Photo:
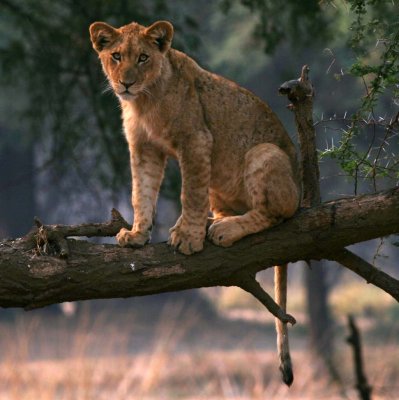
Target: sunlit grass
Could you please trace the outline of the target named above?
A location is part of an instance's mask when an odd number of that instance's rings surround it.
[[[395,302],[391,296],[380,289],[372,285],[368,285],[363,282],[357,281],[351,281],[341,285],[333,290],[331,296],[331,303],[335,312],[338,314],[346,314],[351,313],[356,314],[363,313],[370,314],[383,312],[392,306]]]
[[[339,338],[340,371],[343,378],[343,387],[332,384],[323,376],[314,377],[318,367],[314,363],[306,347],[306,341],[293,332],[292,351],[296,378],[293,387],[289,389],[281,383],[274,346],[275,340],[272,324],[266,324],[264,328],[256,330],[244,324],[237,333],[230,332],[233,326],[222,320],[217,322],[201,320],[196,313],[184,308],[181,304],[171,303],[164,307],[161,315],[143,327],[141,322],[133,314],[101,312],[92,316],[89,310],[84,311],[73,321],[60,317],[49,317],[32,314],[21,314],[16,321],[0,322],[0,400],[118,400],[229,399],[329,399],[342,399],[343,392],[350,399],[357,399],[354,389],[351,354],[343,338]],[[399,354],[395,336],[376,347],[365,347],[366,371],[375,390],[375,399],[394,399],[399,389],[396,385],[399,377],[399,367],[397,363]],[[226,336],[226,343],[222,344],[222,336]],[[261,341],[253,338],[261,335]]]
[[[200,399],[341,399],[341,390],[323,378],[314,379],[309,356],[303,351],[294,351],[294,359],[296,363],[296,381],[291,390],[282,385],[277,374],[274,354],[269,351],[250,351],[236,350],[224,351],[210,350],[199,353],[168,351],[160,353],[156,351],[138,355],[111,357],[89,357],[82,355],[60,360],[52,360],[3,362],[0,367],[1,388],[0,399],[20,400],[37,399],[45,400],[56,399],[69,400],[94,399]],[[393,366],[382,361],[380,355],[373,351],[367,369],[377,393],[386,392],[386,397],[377,394],[375,399],[395,399],[393,390],[398,375],[392,376]],[[346,379],[346,392],[349,400],[358,397],[349,383],[351,376]],[[383,349],[389,351],[390,357],[395,355],[391,352],[396,349]],[[349,365],[344,367],[349,373]]]

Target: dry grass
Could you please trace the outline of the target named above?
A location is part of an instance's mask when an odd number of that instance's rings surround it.
[[[15,400],[42,400],[59,399],[66,400],[113,399],[117,400],[138,399],[304,399],[343,399],[342,391],[334,385],[329,385],[324,378],[314,379],[308,356],[303,351],[294,351],[296,366],[296,382],[290,390],[280,383],[274,354],[269,351],[214,351],[185,353],[162,351],[157,350],[152,353],[129,356],[107,357],[75,357],[59,360],[22,361],[6,361],[1,364],[0,371],[1,386],[0,399]],[[377,383],[378,393],[374,399],[397,399],[397,377],[389,376],[389,371],[393,366],[384,365],[380,360],[372,369],[370,376],[373,383]],[[356,393],[347,386],[346,399],[357,399]]]
[[[340,362],[340,371],[345,378],[340,386],[330,383],[322,376],[314,377],[319,367],[314,365],[306,349],[304,338],[293,335],[293,355],[296,377],[293,387],[288,389],[280,381],[274,346],[275,336],[268,325],[261,331],[241,322],[241,328],[235,335],[228,331],[237,325],[223,325],[224,321],[202,321],[192,312],[174,303],[166,306],[160,317],[144,325],[133,315],[122,315],[104,312],[93,317],[89,312],[83,312],[77,320],[72,323],[64,318],[45,317],[32,314],[23,314],[14,321],[0,323],[0,400],[114,400],[223,399],[288,399],[321,399],[332,400],[345,398],[351,400],[357,399],[357,394],[353,389],[351,355],[342,337],[339,348]],[[399,352],[396,336],[385,341],[384,345],[365,348],[366,368],[371,384],[376,388],[374,399],[397,399],[399,390]],[[227,342],[220,346],[223,335],[227,337]]]
[[[326,389],[324,380],[311,384],[310,369],[299,369],[295,386],[291,389],[284,387],[279,381],[275,366],[274,354],[268,351],[212,351],[201,353],[155,352],[148,355],[91,358],[84,357],[61,360],[49,360],[2,363],[0,370],[1,384],[0,398],[9,400],[58,399],[68,400],[83,399],[194,399],[239,399],[270,399],[321,398],[336,399],[340,398],[336,389]]]

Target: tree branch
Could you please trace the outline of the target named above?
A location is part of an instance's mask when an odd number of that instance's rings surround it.
[[[357,255],[346,249],[340,250],[325,256],[325,258],[337,262],[364,278],[368,282],[380,288],[392,296],[395,300],[399,302],[399,281],[386,273],[380,270]]]
[[[69,257],[62,259],[57,256],[41,255],[37,253],[35,243],[25,238],[0,242],[0,306],[32,308],[68,301],[139,296],[194,288],[216,286],[230,286],[239,274],[255,274],[259,271],[277,265],[300,260],[327,258],[347,245],[399,232],[399,187],[379,193],[342,199],[325,203],[311,209],[301,210],[295,217],[267,231],[245,238],[230,248],[219,248],[207,242],[203,252],[190,256],[175,253],[165,244],[151,244],[139,249],[121,248],[115,245],[99,245],[80,240],[68,239]],[[399,290],[399,285],[391,280],[387,282],[379,280],[378,285],[385,291]],[[361,272],[370,283],[377,283],[375,269]],[[75,235],[79,233],[75,228],[64,227],[65,231]],[[84,233],[94,233],[90,226]]]
[[[315,130],[313,120],[313,103],[314,91],[313,86],[309,78],[309,68],[306,64],[302,69],[300,78],[295,80],[288,81],[282,84],[279,89],[279,93],[287,96],[292,103],[287,107],[294,112],[300,148],[301,160],[301,166],[303,193],[301,205],[304,207],[311,207],[319,204],[321,200],[320,196],[319,175],[320,175],[317,155],[316,138]]]
[[[293,326],[296,322],[295,318],[285,312],[273,299],[261,286],[255,278],[256,277],[249,274],[241,274],[239,279],[235,280],[232,280],[234,286],[237,286],[251,294],[263,304],[275,317],[279,319],[284,323],[291,323]]]
[[[35,216],[34,220],[37,228],[32,230],[23,240],[27,242],[34,243],[36,247],[37,254],[44,255],[54,255],[58,254],[61,258],[66,258],[69,254],[68,244],[66,238],[71,236],[100,237],[111,237],[116,235],[122,227],[131,229],[131,227],[116,209],[111,209],[111,221],[104,223],[89,223],[77,225],[43,225],[41,221]]]

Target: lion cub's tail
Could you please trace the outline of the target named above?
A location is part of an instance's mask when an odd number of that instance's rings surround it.
[[[292,384],[294,378],[292,368],[292,364],[289,349],[289,345],[287,324],[281,322],[277,317],[275,320],[277,335],[277,346],[280,363],[280,369],[283,381],[289,386]],[[287,294],[287,264],[280,266],[275,266],[274,270],[275,300],[280,307],[286,312]]]

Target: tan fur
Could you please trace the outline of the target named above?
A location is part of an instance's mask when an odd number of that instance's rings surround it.
[[[133,23],[116,29],[102,22],[91,24],[90,31],[93,46],[99,54],[104,71],[121,104],[124,129],[130,151],[133,182],[132,202],[134,210],[134,222],[132,231],[122,229],[117,236],[120,246],[142,246],[149,240],[156,202],[167,156],[176,157],[182,172],[182,213],[176,224],[170,231],[169,243],[185,255],[203,250],[208,212],[213,211],[214,223],[209,227],[208,237],[217,245],[228,246],[245,236],[268,228],[293,215],[298,207],[300,194],[295,148],[284,128],[272,110],[256,96],[232,82],[203,69],[187,55],[171,48],[173,28],[169,22],[159,21],[148,27]]]
[[[271,109],[250,92],[223,78],[202,69],[187,55],[170,48],[174,28],[169,22],[160,21],[147,28],[135,23],[116,29],[104,23],[93,23],[90,28],[94,48],[98,51],[105,72],[111,85],[121,102],[125,134],[129,144],[133,182],[132,201],[135,213],[133,231],[122,230],[117,237],[121,245],[143,245],[149,238],[156,201],[167,156],[177,157],[182,171],[182,215],[171,230],[170,244],[186,255],[202,250],[209,207],[216,220],[209,230],[209,237],[216,245],[229,246],[241,238],[269,227],[293,215],[298,206],[299,194],[294,147],[283,127]],[[138,61],[141,53],[149,57],[143,64]],[[122,60],[114,61],[112,53],[119,53]],[[127,91],[123,83],[132,83]]]

